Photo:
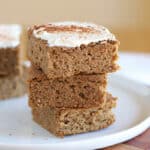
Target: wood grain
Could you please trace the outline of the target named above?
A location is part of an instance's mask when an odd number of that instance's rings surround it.
[[[144,133],[129,141],[122,144],[120,144],[110,147],[109,147],[102,150],[150,150],[150,129],[148,129],[148,130],[144,132]]]
[[[129,145],[124,144],[120,144],[115,146],[114,146],[104,149],[105,150],[141,150],[143,149],[139,148]]]

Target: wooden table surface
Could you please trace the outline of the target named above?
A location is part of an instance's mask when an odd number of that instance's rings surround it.
[[[124,143],[120,144],[110,147],[109,147],[102,150],[150,150],[150,129],[148,129],[148,130],[144,132],[144,133],[129,141]]]

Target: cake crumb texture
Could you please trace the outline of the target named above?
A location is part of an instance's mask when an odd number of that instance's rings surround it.
[[[49,107],[41,108],[32,108],[33,119],[39,124],[46,129],[57,136],[64,137],[62,136],[68,135],[86,132],[97,130],[107,127],[112,124],[115,120],[113,113],[111,111],[112,108],[116,106],[116,98],[114,98],[110,95],[108,93],[107,99],[107,103],[106,101],[105,106],[103,109],[100,107],[99,106],[91,108],[67,109],[63,108],[53,108]]]
[[[107,86],[106,74],[95,74],[87,75],[83,74],[81,75],[77,75],[65,78],[61,78],[53,79],[49,80],[45,74],[43,73],[41,69],[37,69],[33,65],[30,70],[29,87],[29,105],[33,107],[43,107],[48,106],[55,107],[76,108],[86,108],[94,106],[100,105],[103,107],[106,97],[106,84]]]

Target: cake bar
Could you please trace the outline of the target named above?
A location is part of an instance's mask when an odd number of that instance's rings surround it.
[[[49,79],[59,78],[63,78],[68,77],[82,73],[86,74],[90,74],[97,73],[95,74],[114,72],[120,67],[115,63],[118,57],[118,46],[119,42],[118,42],[113,34],[109,32],[107,28],[90,23],[70,22],[60,22],[56,23],[52,23],[45,25],[36,25],[28,29],[28,35],[29,39],[28,50],[28,56],[32,63],[36,65],[37,67],[42,68],[43,72],[46,74]]]
[[[49,80],[45,74],[43,73],[41,69],[38,69],[32,65],[31,70],[30,68],[29,87],[29,105],[32,107],[43,107],[47,106],[54,107],[77,108],[86,108],[95,106],[99,105],[103,106],[104,103],[106,98],[106,84],[107,86],[106,74],[93,74],[89,75],[85,74],[75,75],[70,77],[53,79]]]
[[[23,70],[23,74],[21,75],[14,75],[4,76],[0,78],[0,99],[3,100],[1,99],[6,99],[14,97],[18,97],[24,95],[27,91],[27,84],[26,84],[28,76],[28,70],[29,68],[24,62],[22,66]]]
[[[111,111],[112,108],[115,107],[116,103],[116,98],[113,98],[109,93],[107,96],[107,100],[105,104],[105,106],[102,110],[98,105],[97,107],[72,109],[58,108],[53,108],[46,106],[48,107],[42,108],[32,108],[33,118],[35,121],[49,131],[57,136],[64,137],[62,136],[68,135],[86,132],[97,130],[107,127],[115,121],[115,119],[113,114]]]
[[[21,63],[21,59],[22,55],[20,42],[21,30],[21,26],[16,24],[13,24],[9,25],[0,25],[0,76],[13,75],[17,75],[21,73],[22,71]]]

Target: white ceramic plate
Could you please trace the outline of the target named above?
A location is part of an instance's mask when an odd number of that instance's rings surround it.
[[[3,150],[27,150],[25,149],[32,150],[37,150],[60,149],[92,149],[101,148],[122,142],[130,139],[138,135],[147,129],[150,125],[150,88],[145,86],[126,79],[116,75],[114,75],[109,82],[109,86],[108,90],[114,95],[119,97],[118,104],[116,109],[113,110],[116,115],[116,122],[108,128],[102,130],[89,133],[75,135],[73,136],[68,136],[62,139],[56,137],[51,134],[32,121],[31,111],[27,105],[27,96],[21,98],[4,101],[0,101],[0,149]]]

